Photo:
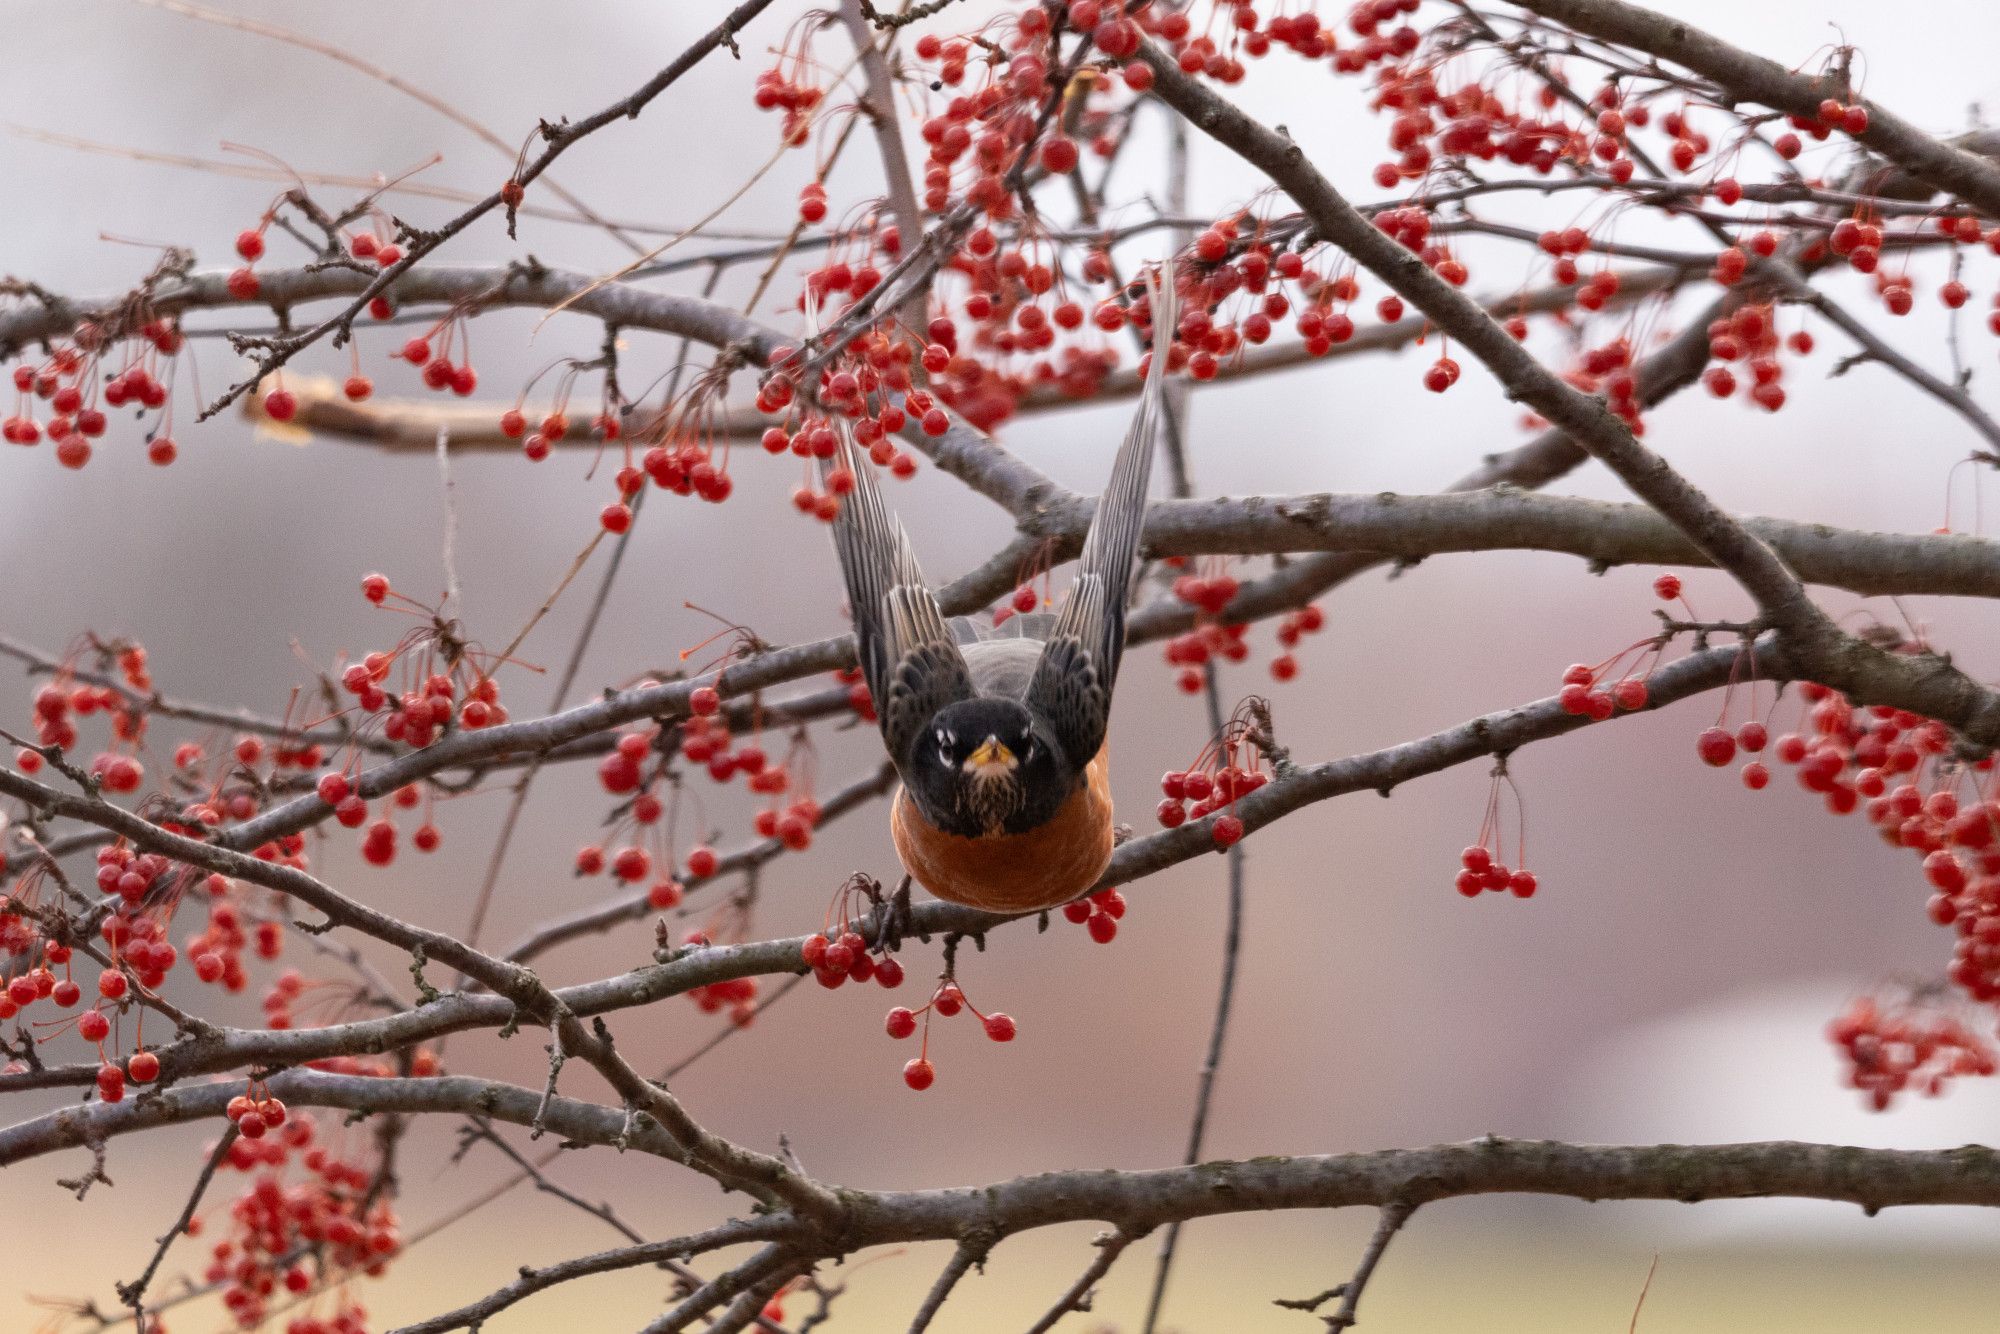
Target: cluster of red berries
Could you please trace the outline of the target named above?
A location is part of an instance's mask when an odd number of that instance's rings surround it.
[[[1564,712],[1602,722],[1620,709],[1630,712],[1645,708],[1651,699],[1646,681],[1671,639],[1671,632],[1635,642],[1597,665],[1571,664],[1563,674],[1557,699]],[[1656,578],[1651,589],[1662,602],[1683,601],[1683,585],[1678,575],[1664,574]]]
[[[1090,894],[1064,905],[1061,912],[1067,921],[1084,926],[1093,940],[1101,944],[1108,944],[1117,936],[1119,922],[1127,912],[1127,901],[1117,888],[1108,888]]]
[[[1818,104],[1816,118],[1790,116],[1786,118],[1794,129],[1810,134],[1820,141],[1826,140],[1832,133],[1840,132],[1857,138],[1868,130],[1870,122],[1869,111],[1859,103],[1843,103],[1839,98],[1827,97]]]
[[[935,1067],[927,1057],[931,1015],[949,1019],[963,1010],[969,1010],[981,1023],[987,1037],[996,1042],[1011,1042],[1017,1035],[1017,1025],[1010,1016],[1002,1012],[982,1013],[972,1006],[955,980],[948,977],[942,979],[928,1002],[916,1010],[898,1006],[887,1012],[884,1029],[891,1038],[901,1040],[915,1034],[921,1017],[923,1033],[919,1055],[905,1064],[902,1077],[907,1086],[918,1092],[929,1088],[935,1081]]]
[[[824,988],[835,989],[850,980],[860,983],[872,980],[885,989],[898,988],[906,978],[901,963],[887,952],[871,953],[866,941],[859,933],[847,929],[831,937],[823,932],[807,937],[801,948],[801,959],[813,972],[815,978]]]
[[[1648,701],[1648,690],[1644,676],[1636,673],[1636,668],[1629,669],[1606,688],[1603,681],[1619,660],[1614,659],[1602,665],[1573,664],[1565,669],[1557,699],[1564,711],[1573,715],[1590,717],[1594,722],[1608,719],[1617,709],[1636,710],[1645,707]]]
[[[600,761],[597,771],[598,781],[607,794],[622,795],[638,792],[645,780],[644,766],[657,741],[658,730],[648,729],[623,733],[618,737],[613,750]],[[650,823],[659,817],[659,799],[648,794],[643,799],[647,802],[642,815],[635,807],[635,817],[641,823]]]
[[[365,824],[361,848],[365,860],[376,866],[386,866],[393,862],[397,848],[397,827],[387,814],[369,822],[369,804],[354,787],[345,770],[332,770],[321,775],[314,788],[320,798],[332,807],[336,821],[346,828],[360,828]],[[412,835],[412,843],[422,852],[434,852],[441,844],[441,832],[427,819]],[[407,784],[395,790],[390,799],[392,806],[407,809],[421,805],[425,799],[424,791],[415,784]]]
[[[1210,771],[1200,768],[1166,773],[1160,782],[1164,797],[1156,809],[1156,819],[1164,828],[1176,828],[1191,818],[1199,820],[1225,807],[1269,781],[1269,774],[1259,769],[1246,769],[1233,765],[1222,765]],[[1217,847],[1226,848],[1243,838],[1243,822],[1232,813],[1217,818],[1210,830]]]
[[[416,748],[431,745],[452,723],[467,731],[503,724],[508,717],[496,678],[475,664],[475,652],[451,639],[435,611],[393,590],[386,575],[370,573],[361,579],[361,592],[370,603],[425,615],[432,624],[406,638],[392,652],[373,651],[342,669],[341,684],[365,713],[382,715],[383,736]],[[409,672],[410,687],[393,693],[383,687],[399,660]],[[445,671],[433,670],[432,647],[442,647]]]
[[[703,1014],[717,1014],[727,1010],[732,1023],[739,1028],[749,1027],[755,1020],[760,986],[757,978],[748,976],[723,980],[689,989],[686,995]],[[696,932],[689,937],[689,943],[706,943],[706,935]]]
[[[1483,844],[1466,847],[1460,855],[1460,868],[1454,880],[1454,886],[1461,895],[1470,898],[1485,892],[1510,892],[1517,898],[1531,898],[1538,888],[1538,877],[1524,867],[1513,870],[1497,859],[1493,851]]]
[[[1505,891],[1522,900],[1533,896],[1539,887],[1536,875],[1526,867],[1524,805],[1503,760],[1495,766],[1491,776],[1488,799],[1475,842],[1461,851],[1453,887],[1465,898],[1475,898],[1484,893]],[[1511,792],[1516,810],[1516,859],[1519,865],[1511,869],[1506,863],[1502,839],[1504,830],[1503,795]]]
[[[1247,622],[1228,623],[1217,619],[1240,590],[1240,581],[1225,571],[1209,575],[1183,573],[1175,577],[1172,587],[1175,597],[1198,611],[1194,628],[1168,639],[1162,648],[1166,664],[1179,669],[1176,679],[1179,690],[1193,695],[1203,689],[1205,668],[1213,660],[1240,662],[1248,658]]]
[[[1176,598],[1212,617],[1220,616],[1240,589],[1240,581],[1225,571],[1207,576],[1190,573],[1179,574],[1172,582],[1172,592]]]
[[[279,922],[268,919],[247,924],[239,907],[222,896],[228,892],[228,882],[215,875],[208,880],[210,894],[209,915],[204,930],[186,940],[186,950],[195,975],[205,983],[221,986],[228,993],[242,992],[248,981],[243,962],[244,949],[251,948],[261,959],[275,959],[282,953],[283,937]]]
[[[780,63],[759,73],[756,79],[753,96],[754,104],[762,110],[780,109],[785,113],[781,134],[782,142],[791,147],[801,146],[807,141],[813,112],[824,96],[821,88],[803,79],[810,67],[806,60],[780,61]]]
[[[546,413],[531,433],[527,418],[520,406],[503,411],[498,421],[498,429],[505,438],[523,440],[523,454],[532,461],[540,461],[547,457],[553,445],[568,437],[571,427],[567,414],[559,409]],[[597,423],[597,434],[600,439],[613,438],[605,432],[607,424],[615,425],[616,419],[604,413]]]
[[[265,253],[264,233],[271,224],[276,211],[276,204],[260,219],[258,226],[238,233],[234,248],[245,264],[229,273],[226,282],[231,295],[242,301],[254,300],[261,292],[261,282],[253,266]],[[399,245],[383,239],[371,230],[350,235],[347,239],[347,249],[355,260],[372,262],[384,270],[402,261],[404,253]],[[392,304],[385,296],[371,299],[369,308],[371,317],[379,320],[388,318],[394,313]]]
[[[118,692],[107,686],[74,685],[68,688],[53,684],[38,689],[33,702],[33,719],[40,745],[57,748],[73,747],[77,739],[74,718],[104,711],[112,720],[115,734],[121,742],[137,743],[143,733],[144,719]],[[104,791],[121,795],[137,791],[144,781],[144,768],[139,758],[117,751],[103,751],[94,756],[88,767]],[[25,774],[38,773],[44,761],[41,751],[25,747],[16,754],[16,765]]]
[[[2000,1066],[1992,1046],[1957,1016],[1913,1003],[1881,1003],[1867,996],[1857,998],[1828,1025],[1827,1035],[1848,1063],[1847,1083],[1864,1094],[1873,1111],[1887,1110],[1896,1094],[1913,1089],[1927,1098],[1938,1096],[1953,1077],[1993,1075]]]
[[[477,388],[477,374],[469,359],[469,336],[465,331],[463,316],[443,320],[426,333],[409,338],[395,355],[415,367],[421,368],[421,377],[425,386],[439,392],[449,391],[460,397],[470,396]],[[462,360],[455,364],[450,357],[455,341],[467,347]],[[435,349],[432,340],[438,340]]]
[[[1635,436],[1644,436],[1646,427],[1643,417],[1643,405],[1639,402],[1637,380],[1633,370],[1633,350],[1629,338],[1622,335],[1608,342],[1585,350],[1574,364],[1567,378],[1577,387],[1586,391],[1601,393],[1609,410],[1626,422]]]
[[[224,1160],[231,1169],[252,1175],[248,1186],[228,1207],[225,1234],[213,1242],[204,1280],[223,1289],[223,1302],[240,1329],[258,1328],[273,1314],[272,1301],[301,1298],[323,1283],[335,1294],[331,1313],[295,1316],[286,1326],[287,1334],[366,1334],[366,1312],[339,1281],[354,1273],[379,1277],[402,1248],[398,1220],[388,1192],[370,1204],[372,1172],[322,1140],[310,1114],[291,1114],[278,1099],[252,1085],[252,1093],[232,1098],[227,1114],[240,1134]],[[320,1278],[303,1263],[309,1252],[320,1255]],[[295,1163],[302,1171],[300,1179],[287,1183],[287,1172]],[[187,1228],[191,1236],[203,1232],[199,1216]]]
[[[90,441],[103,435],[109,421],[99,402],[112,410],[133,404],[143,412],[163,410],[169,402],[172,361],[185,344],[178,323],[164,317],[140,323],[130,341],[124,366],[109,376],[101,374],[106,331],[94,322],[79,326],[70,345],[56,349],[41,366],[16,366],[12,376],[17,395],[16,411],[0,421],[0,439],[26,446],[36,445],[45,433],[54,444],[57,461],[75,470],[86,466],[93,452]],[[174,461],[179,451],[169,432],[170,412],[148,435],[148,457],[161,467]],[[44,424],[34,416],[35,400],[47,402],[50,414]]]
[[[1234,803],[1271,780],[1263,750],[1256,739],[1257,717],[1264,712],[1264,702],[1253,697],[1238,705],[1220,733],[1205,745],[1193,764],[1182,770],[1168,771],[1161,779],[1163,798],[1156,809],[1156,820],[1167,829],[1177,828],[1190,819],[1199,820],[1229,808],[1210,824],[1210,835],[1218,849],[1225,849],[1240,841],[1245,832],[1243,821],[1234,813]]]
[[[1743,305],[1730,315],[1712,322],[1709,328],[1709,356],[1721,363],[1706,370],[1702,381],[1712,396],[1728,398],[1745,382],[1730,366],[1739,363],[1748,371],[1746,398],[1767,410],[1778,411],[1787,399],[1782,383],[1783,367],[1778,354],[1783,347],[1801,356],[1812,352],[1815,342],[1810,332],[1802,329],[1780,341],[1771,304]]]
[[[713,450],[696,440],[684,440],[674,445],[653,445],[643,455],[640,466],[645,476],[661,489],[683,497],[693,496],[710,503],[719,504],[727,500],[733,491],[733,481],[727,469],[726,451],[719,462]],[[634,487],[623,492],[628,495],[637,493]]]
[[[1799,785],[1822,796],[1833,814],[1846,814],[1859,809],[1890,845],[1906,849],[1919,858],[1931,894],[1925,909],[1933,922],[1953,929],[1956,939],[1946,977],[1976,1002],[2000,1002],[2000,798],[1995,798],[1991,757],[1965,765],[1950,763],[1951,735],[1942,724],[1890,708],[1855,709],[1845,697],[1820,685],[1802,687],[1806,700],[1805,733],[1780,736],[1773,749],[1780,761],[1797,766]]]
[[[52,681],[39,688],[32,699],[32,722],[40,745],[68,750],[75,747],[79,738],[73,719],[103,712],[110,718],[115,738],[121,742],[136,743],[144,737],[145,717],[109,685],[94,685],[76,681],[73,661],[66,661]],[[124,640],[104,645],[93,638],[88,642],[108,667],[113,665],[128,687],[135,692],[148,693],[154,687],[144,646]],[[25,748],[16,759],[24,772],[38,771],[42,757]],[[127,791],[138,787],[138,762],[132,759],[133,773],[120,776],[131,778],[130,786],[113,789]]]

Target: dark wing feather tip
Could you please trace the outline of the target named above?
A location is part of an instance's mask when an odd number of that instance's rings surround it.
[[[1079,762],[1098,753],[1107,727],[1110,700],[1123,649],[1126,609],[1145,520],[1152,459],[1163,407],[1167,365],[1178,318],[1178,304],[1170,266],[1156,283],[1149,277],[1154,336],[1152,357],[1140,403],[1117,455],[1080,555],[1076,577],[1029,687],[1029,702],[1056,728],[1067,755]]]

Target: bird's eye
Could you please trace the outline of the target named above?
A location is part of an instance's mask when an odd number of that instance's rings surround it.
[[[940,733],[940,743],[937,748],[937,753],[941,764],[947,768],[951,766],[953,759],[949,745],[944,740]]]
[[[1031,736],[1022,747],[1022,759],[1023,763],[1033,762],[1037,753],[1037,744]]]

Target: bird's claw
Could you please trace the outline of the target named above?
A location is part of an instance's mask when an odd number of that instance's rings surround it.
[[[913,911],[911,890],[913,878],[906,874],[893,894],[877,899],[874,915],[874,932],[877,945],[887,952],[894,952],[900,948],[906,935],[910,933]]]

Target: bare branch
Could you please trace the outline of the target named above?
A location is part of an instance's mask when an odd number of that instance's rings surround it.
[[[1098,1252],[1088,1267],[1056,1303],[1028,1329],[1027,1334],[1046,1334],[1066,1315],[1072,1312],[1086,1312],[1090,1310],[1093,1291],[1127,1247],[1139,1237],[1122,1230],[1098,1237],[1093,1243]]]
[[[1514,0],[1524,8],[1586,34],[1672,62],[1715,82],[1735,99],[1750,100],[1803,117],[1816,118],[1821,100],[1829,97],[1861,99],[1842,80],[1834,76],[1797,74],[1773,61],[1732,46],[1694,24],[1618,0]],[[1863,101],[1869,113],[1869,125],[1858,141],[1935,189],[1959,196],[1989,217],[2000,218],[2000,167],[1972,152],[1930,136],[1875,101]]]
[[[1347,1329],[1358,1323],[1358,1306],[1366,1285],[1395,1235],[1414,1212],[1415,1206],[1393,1201],[1381,1206],[1376,1228],[1351,1279],[1340,1287],[1341,1303],[1334,1315],[1325,1319],[1327,1330],[1335,1332]]]

